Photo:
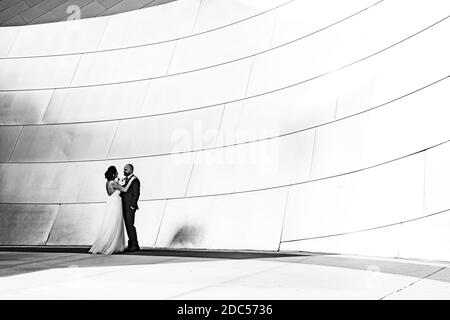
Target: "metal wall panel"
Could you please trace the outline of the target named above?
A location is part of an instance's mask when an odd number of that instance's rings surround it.
[[[154,7],[111,16],[106,30],[101,42],[100,49],[106,49],[147,44],[176,39],[191,34],[200,4],[201,0],[193,0],[189,1],[176,1],[159,6]]]
[[[423,173],[424,163],[424,154],[420,154],[385,165],[356,173],[299,185],[291,187],[283,232],[283,240],[318,237],[362,230],[400,222],[419,217],[423,215],[423,205],[424,183]]]
[[[18,126],[13,126],[11,127],[0,127],[0,161],[8,161],[10,158],[15,146],[20,134],[22,127]]]
[[[336,90],[338,94],[338,104],[336,112],[337,117],[344,117],[380,104],[416,90],[448,75],[450,70],[450,62],[447,58],[450,53],[450,45],[445,41],[436,40],[445,38],[450,26],[450,22],[444,22],[428,30],[424,34],[412,38],[401,45],[389,49],[388,54],[380,54],[336,73],[331,77],[336,79],[336,85],[325,90]],[[420,73],[420,77],[412,76]]]
[[[0,166],[0,185],[3,185],[0,189],[0,203],[48,203],[75,202],[77,198],[80,188],[82,182],[79,173],[77,164],[8,164],[2,163]]]
[[[217,149],[198,153],[189,186],[187,195],[198,195],[250,190],[292,183],[309,179],[314,137],[314,131],[309,131],[304,133],[253,143]]]
[[[241,58],[260,52],[269,48],[274,24],[273,14],[265,14],[221,29],[180,40],[178,41],[169,70],[169,74],[193,70],[207,66],[211,66]]]
[[[221,130],[225,132],[235,130],[272,130],[286,133],[307,128],[315,125],[319,125],[337,118],[345,117],[385,103],[421,88],[448,75],[450,71],[450,63],[447,57],[450,53],[450,46],[444,41],[436,41],[435,38],[444,38],[445,28],[433,30],[434,36],[426,37],[420,41],[413,41],[404,46],[394,47],[389,54],[377,56],[330,75],[299,85],[257,97],[227,104],[221,126]],[[411,76],[412,69],[421,75],[419,78]]]
[[[135,168],[135,173],[141,181],[141,200],[150,199],[157,199],[171,197],[181,197],[185,195],[193,164],[193,154],[176,154],[163,157],[154,157],[150,158],[97,161],[93,162],[71,163],[54,163],[50,164],[44,163],[25,164],[15,163],[0,163],[0,183],[2,187],[0,191],[0,202],[39,203],[72,203],[104,201],[106,194],[104,173],[110,165],[115,165],[119,172],[119,176],[123,176],[123,166],[128,163],[132,163]]]
[[[450,189],[450,143],[447,143],[438,147],[428,150],[425,155],[425,179],[424,210],[426,214],[429,214],[445,210],[450,208],[450,198],[448,192]]]
[[[107,155],[113,139],[118,123],[116,122],[104,122],[100,123],[77,124],[63,125],[44,125],[24,127],[21,135],[13,154],[11,158],[12,161],[37,161],[78,160],[104,159]]]
[[[62,23],[48,23],[22,27],[19,35],[9,55],[13,57],[43,55],[66,54],[83,52],[96,50],[99,44],[101,37],[108,22],[108,17],[94,18],[96,19],[66,21]],[[38,43],[35,39],[39,39]]]
[[[251,65],[251,59],[245,59],[234,63],[206,69],[200,71],[173,76],[155,79],[152,82],[142,112],[144,114],[153,114],[162,113],[193,108],[220,103],[244,97]]]
[[[99,223],[106,195],[103,173],[109,165],[115,165],[121,174],[124,163],[132,162],[142,183],[140,208],[135,219],[142,246],[224,249],[278,250],[280,238],[284,241],[354,231],[414,218],[448,208],[448,145],[355,174],[285,188],[220,196],[164,200],[170,198],[262,188],[319,178],[362,168],[424,149],[448,139],[449,99],[448,84],[445,80],[403,99],[364,114],[296,134],[259,142],[200,152],[141,158],[68,163],[0,163],[0,244],[46,244],[65,245],[91,245]],[[129,157],[227,145],[276,135],[313,126],[362,111],[447,76],[450,69],[448,34],[450,20],[443,22],[389,50],[331,75],[286,90],[239,102],[224,103],[298,82],[361,58],[396,42],[443,18],[450,8],[447,0],[436,0],[431,7],[422,0],[383,2],[355,17],[304,39],[255,57],[198,71],[150,80],[105,86],[37,91],[0,92],[0,124],[16,124],[9,127],[0,127],[0,161],[8,161],[23,124],[101,120],[171,112],[214,104],[218,106],[201,110],[147,118],[117,122],[31,126],[24,128],[11,160],[22,161],[100,159],[106,157]],[[0,60],[0,90],[13,89],[54,88],[135,80],[193,69],[238,58],[267,48],[272,36],[272,47],[301,36],[372,2],[351,0],[337,4],[328,0],[315,4],[296,1],[266,14],[213,31],[178,41],[170,70],[169,64],[176,41],[124,50],[70,56]],[[24,28],[12,48],[19,29],[0,29],[0,56],[17,55],[67,53],[97,49],[102,29],[106,31],[99,48],[106,49],[169,40],[233,23],[287,2],[280,0],[198,1],[176,1],[168,5],[105,18]],[[448,243],[448,213],[377,230],[280,244],[282,250],[302,250],[449,260],[448,254],[442,252],[442,244]],[[58,213],[58,205],[12,205],[7,202],[30,203],[75,203],[62,205]],[[39,46],[30,45],[35,38],[42,38]]]
[[[248,91],[249,95],[265,92],[305,80],[336,69],[372,54],[401,40],[413,34],[445,17],[443,13],[449,11],[448,2],[444,0],[437,0],[435,6],[430,7],[425,1],[408,2],[409,9],[402,16],[402,24],[398,25],[398,12],[401,12],[404,5],[403,1],[384,2],[366,11],[362,14],[309,37],[280,48],[255,57]],[[382,25],[378,22],[382,20]]]
[[[277,250],[279,242],[287,189],[216,197],[211,197],[191,199],[170,200],[167,204],[157,243],[157,247],[184,248],[227,249],[243,250],[247,249],[258,250]]]
[[[272,47],[280,45],[298,38],[303,37],[320,29],[326,27],[363,9],[377,2],[373,0],[346,0],[342,1],[324,0],[313,1],[315,2],[301,1],[293,1],[273,11],[276,21],[275,27],[273,31],[273,38]]]
[[[155,247],[158,234],[160,231],[160,227],[163,217],[166,201],[160,201],[142,202],[138,204],[140,209],[136,212],[135,219],[135,227],[136,227],[139,244],[142,247]]]
[[[327,125],[316,129],[316,140],[311,170],[311,178],[316,179],[323,177],[327,177],[342,173],[346,173],[363,168],[363,163],[368,163],[364,160],[371,160],[364,157],[365,148],[368,147],[366,138],[368,129],[372,128],[370,120],[370,115],[364,114],[363,115],[350,118]],[[392,155],[384,154],[387,160],[393,160]],[[377,163],[372,160],[372,165]],[[377,127],[381,131],[383,127]]]
[[[270,128],[285,127],[288,131],[297,130],[329,120],[332,104],[336,104],[335,113],[338,118],[350,115],[380,104],[415,90],[447,75],[450,67],[450,63],[447,57],[450,52],[450,46],[444,41],[434,41],[446,33],[446,28],[432,29],[434,36],[417,41],[412,40],[403,46],[392,48],[389,55],[379,55],[331,75],[306,83],[259,97],[229,104],[225,113],[222,127],[235,126],[234,122],[229,123],[230,111],[240,114],[243,110],[233,110],[245,106],[240,124],[237,124],[236,130],[246,126]],[[138,114],[150,81],[142,81],[116,85],[98,86],[90,88],[77,88],[56,90],[52,98],[43,122],[54,122],[96,120],[132,116]],[[35,123],[39,121],[52,91],[25,91],[0,93],[0,112],[3,116],[0,120],[6,123]],[[151,112],[151,101],[147,101],[146,113]],[[420,77],[411,77],[411,70],[422,75]],[[299,116],[284,117],[285,112],[291,115],[300,112]],[[308,112],[301,112],[304,107],[308,107]],[[251,117],[252,123],[246,120],[246,116]],[[18,116],[21,116],[24,121],[19,121]]]
[[[58,205],[18,205],[0,204],[0,245],[45,245],[58,211]]]
[[[107,170],[109,166],[115,166],[118,171],[120,176],[123,177],[123,165],[127,162],[115,160],[117,161],[109,161],[87,162],[79,164],[76,174],[80,176],[81,185],[77,190],[77,194],[75,202],[79,203],[82,202],[102,202],[106,201],[107,194],[106,187],[106,181],[104,174]],[[140,178],[139,168],[136,173]]]
[[[259,129],[261,128],[278,130],[283,133],[301,129],[331,120],[332,112],[338,117],[347,116],[389,101],[415,90],[447,75],[450,65],[446,57],[450,52],[450,46],[444,41],[435,41],[435,37],[443,37],[446,32],[446,28],[439,28],[432,31],[434,35],[421,40],[408,42],[408,45],[393,48],[391,54],[378,56],[331,75],[306,83],[280,91],[227,105],[222,125],[223,131],[232,128],[239,130]],[[410,73],[413,68],[419,70],[422,77],[411,77]],[[299,111],[299,116],[291,116]],[[307,109],[304,113],[300,106]],[[285,113],[291,115],[286,118]]]
[[[224,138],[230,135],[234,135],[236,143],[247,141],[251,139],[261,139],[308,128],[317,125],[334,120],[336,105],[336,97],[326,91],[321,91],[321,86],[317,83],[310,83],[300,86],[292,87],[288,89],[261,96],[232,103],[226,105],[221,125],[221,130],[218,138]],[[227,144],[227,139],[218,139],[217,146]]]
[[[156,45],[112,51],[93,53],[83,55],[71,85],[76,86],[81,86],[103,84],[120,82],[143,79],[165,75],[167,71],[168,67],[175,43],[169,42]]]
[[[42,90],[38,91],[22,91],[0,92],[0,124],[27,124],[40,123],[45,113],[47,107],[52,96],[53,90]]]
[[[448,88],[448,79],[379,109],[318,128],[315,143],[315,150],[312,168],[312,178],[325,177],[362,168],[407,155],[445,141],[450,137],[450,130],[447,121],[450,116],[450,94]],[[433,124],[432,126],[423,124]]]
[[[135,120],[121,121],[110,150],[109,157],[137,156],[142,155],[151,155],[173,153],[213,147],[214,143],[219,127],[222,113],[222,109],[218,108],[210,108],[184,113],[179,113],[162,116],[139,119]]]
[[[450,234],[448,231],[450,227],[450,211],[448,211],[439,215],[433,216],[423,219],[402,224],[400,232],[400,241],[399,258],[410,258],[434,260],[446,261],[450,261],[450,254],[447,248],[449,242],[450,244]]]
[[[447,57],[450,52],[450,46],[444,41],[435,41],[435,38],[443,37],[446,33],[446,28],[439,28],[428,31],[435,36],[422,38],[419,42],[413,39],[403,46],[392,48],[389,55],[379,55],[333,74],[301,85],[240,102],[229,104],[225,113],[222,127],[235,126],[235,122],[229,123],[228,117],[232,111],[240,114],[242,110],[231,110],[245,106],[241,122],[236,129],[245,126],[272,128],[285,127],[290,131],[328,121],[332,103],[336,104],[335,113],[338,118],[350,115],[380,104],[415,90],[447,75],[450,67],[450,63]],[[45,115],[44,122],[54,122],[96,120],[132,116],[138,114],[150,81],[85,88],[61,89],[55,91]],[[53,91],[25,91],[0,93],[0,121],[7,123],[35,123],[39,121],[52,92]],[[291,115],[304,108],[303,103],[308,104],[308,112],[301,112],[298,117],[283,117],[285,112]],[[422,75],[420,77],[411,77],[411,70]],[[246,116],[250,116],[253,122],[247,122]],[[19,115],[24,120],[19,122]]]
[[[0,74],[0,90],[15,90],[28,89],[53,88],[65,86],[69,85],[75,71],[79,59],[79,55],[71,55],[67,56],[63,56],[17,59],[0,60],[0,70],[3,70]]]
[[[157,199],[171,197],[177,197],[184,196],[186,192],[190,177],[193,161],[193,154],[187,153],[189,154],[176,154],[163,157],[158,157],[134,159],[121,163],[131,162],[135,167],[135,172],[138,176],[141,182],[141,199]]]
[[[43,123],[49,123],[87,121],[124,118],[139,115],[141,107],[149,86],[150,80],[122,84],[88,87],[64,89],[56,89],[44,116]]]
[[[241,20],[249,18],[288,2],[288,0],[261,0],[257,1],[249,0],[217,0],[213,2],[207,1],[203,1],[198,15],[193,33],[198,33],[217,28],[237,22]]]
[[[448,108],[450,100],[450,95],[448,89],[450,83],[448,77],[446,80],[425,89],[419,93],[410,96],[399,105],[399,108],[388,108],[393,113],[387,114],[388,120],[383,122],[384,130],[382,135],[377,135],[373,132],[368,141],[368,145],[376,144],[376,148],[369,149],[366,157],[378,161],[377,155],[383,158],[381,150],[385,150],[390,153],[397,155],[404,154],[411,151],[428,147],[446,141],[450,135],[450,128],[444,124],[450,116],[450,109]],[[403,121],[402,126],[402,132],[395,135],[395,131],[401,118],[400,113],[410,121]],[[373,112],[371,122],[381,124],[381,112],[377,113]],[[382,148],[380,144],[388,140],[387,133],[391,131],[391,144],[388,144]],[[434,124],[430,127],[422,124]],[[397,147],[401,144],[401,148]],[[411,143],[404,143],[408,141]]]
[[[287,250],[328,253],[353,254],[378,256],[387,257],[398,257],[398,252],[401,234],[401,226],[397,225],[394,226],[380,229],[340,236],[316,239],[307,240],[296,242],[281,243],[280,251]]]
[[[47,245],[92,245],[94,241],[101,223],[104,213],[105,203],[99,204],[86,204],[64,205],[61,206],[53,226],[50,233]]]

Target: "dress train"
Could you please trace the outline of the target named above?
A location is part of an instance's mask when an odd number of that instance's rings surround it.
[[[115,253],[123,252],[125,248],[124,224],[122,210],[122,201],[119,190],[115,190],[108,198],[102,220],[95,240],[89,252],[94,254],[97,253],[107,255]]]

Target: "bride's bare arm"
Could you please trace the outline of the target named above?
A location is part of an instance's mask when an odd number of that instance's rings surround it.
[[[122,192],[127,192],[132,182],[132,181],[136,179],[136,176],[133,176],[128,183],[126,187],[122,187],[121,185],[114,181],[111,183],[112,187],[116,190],[120,190]]]

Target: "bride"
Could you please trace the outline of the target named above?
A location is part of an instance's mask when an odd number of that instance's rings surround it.
[[[115,166],[110,166],[105,173],[106,183],[106,189],[108,196],[104,212],[102,221],[95,240],[89,252],[94,254],[98,253],[106,255],[122,252],[124,251],[125,247],[124,224],[122,210],[122,201],[120,195],[121,191],[126,193],[132,181],[137,177],[132,177],[126,187],[123,187],[114,180],[118,178],[118,172]]]

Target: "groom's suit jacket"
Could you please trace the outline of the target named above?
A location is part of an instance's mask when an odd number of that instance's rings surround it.
[[[139,209],[137,203],[139,199],[140,193],[140,182],[138,178],[136,177],[137,178],[133,181],[132,181],[130,186],[127,192],[123,192],[120,194],[122,198],[122,203],[125,208],[134,207],[136,210]],[[129,182],[128,183],[123,186],[126,187]]]

